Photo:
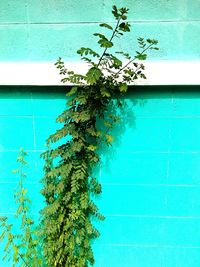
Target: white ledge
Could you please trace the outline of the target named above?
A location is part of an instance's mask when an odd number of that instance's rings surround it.
[[[145,66],[145,73],[147,77],[147,80],[141,80],[137,81],[136,85],[200,85],[200,61],[144,61],[143,63]],[[58,71],[55,66],[54,63],[48,62],[0,62],[0,85],[36,85],[40,86],[47,85],[45,86],[56,85],[62,85],[61,81],[60,83],[61,77]],[[70,69],[76,70],[77,73],[85,73],[87,70],[87,65],[79,62],[69,62],[65,65]]]

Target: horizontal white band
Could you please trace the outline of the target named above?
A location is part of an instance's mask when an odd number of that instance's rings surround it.
[[[146,66],[145,73],[148,80],[141,80],[137,82],[137,85],[200,85],[200,61],[145,61],[142,63]],[[63,85],[60,81],[62,77],[59,75],[59,71],[55,67],[54,63],[50,62],[30,62],[32,63],[24,62],[0,62],[0,85],[48,85],[46,86],[55,85]],[[87,65],[82,63],[76,62],[70,62],[65,64],[69,69],[73,69],[78,73],[84,74],[87,70]]]

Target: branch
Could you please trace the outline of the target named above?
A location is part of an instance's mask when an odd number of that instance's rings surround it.
[[[109,41],[110,43],[114,37],[120,22],[121,18],[121,15],[117,22],[115,29],[114,29],[111,37]],[[97,65],[98,68],[103,58],[106,53],[108,48],[106,47],[103,52],[101,56]]]
[[[123,67],[114,75],[115,78],[118,74],[122,73],[120,72],[122,71],[126,68],[137,59],[137,56],[136,56],[131,60]],[[145,48],[140,54],[143,54],[145,52],[153,46],[153,44],[151,44]]]

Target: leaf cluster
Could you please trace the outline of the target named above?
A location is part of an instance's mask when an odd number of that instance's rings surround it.
[[[27,154],[23,149],[21,149],[17,158],[17,162],[19,163],[19,168],[13,171],[13,172],[19,176],[19,181],[18,188],[14,195],[17,206],[16,215],[15,213],[16,221],[15,219],[16,225],[20,222],[18,233],[15,233],[13,224],[9,223],[9,219],[6,217],[0,217],[0,226],[1,230],[0,241],[6,241],[4,249],[4,253],[3,260],[7,259],[7,260],[12,262],[12,267],[34,267],[45,266],[44,259],[41,253],[41,240],[39,236],[39,232],[32,219],[30,215],[30,205],[31,201],[27,194],[28,190],[24,186],[24,180],[26,177],[24,170],[27,164],[25,158]]]
[[[151,49],[157,50],[157,41],[149,39],[138,38],[139,50],[132,56],[124,51],[110,52],[114,46],[116,38],[122,37],[125,33],[130,32],[131,25],[127,20],[128,9],[113,7],[112,12],[116,22],[115,27],[105,23],[101,23],[99,27],[108,29],[108,36],[100,32],[93,35],[98,38],[97,43],[102,50],[101,55],[91,48],[85,47],[81,47],[77,52],[83,61],[89,64],[89,69],[85,75],[79,74],[67,69],[61,58],[55,63],[63,77],[62,81],[70,83],[74,85],[67,94],[68,100],[66,109],[57,117],[57,122],[62,124],[61,128],[51,135],[47,140],[48,148],[42,155],[45,161],[42,193],[46,202],[46,206],[42,211],[42,220],[44,240],[43,246],[45,259],[48,266],[62,267],[66,266],[75,267],[85,267],[94,264],[94,257],[91,244],[91,241],[99,236],[99,231],[93,226],[93,220],[102,220],[104,219],[95,203],[95,199],[102,191],[101,186],[97,179],[93,174],[94,167],[98,165],[101,159],[99,150],[100,144],[111,145],[114,138],[111,133],[113,126],[121,119],[109,113],[109,106],[112,105],[116,107],[121,104],[120,98],[127,92],[129,84],[135,82],[136,79],[141,78],[145,79],[144,66],[140,61],[147,58],[147,51]],[[99,120],[104,120],[104,128],[98,125]],[[53,143],[56,148],[51,149]]]

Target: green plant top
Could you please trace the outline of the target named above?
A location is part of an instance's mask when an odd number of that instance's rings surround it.
[[[44,255],[48,266],[63,267],[85,267],[94,264],[94,257],[91,244],[91,241],[99,236],[100,234],[93,224],[94,219],[102,220],[104,219],[94,201],[95,197],[100,194],[102,190],[97,178],[93,176],[93,171],[100,161],[99,145],[103,142],[108,145],[112,142],[113,138],[111,131],[112,125],[120,119],[109,112],[111,106],[116,107],[121,105],[120,97],[127,92],[128,84],[133,83],[136,79],[141,78],[145,79],[144,66],[140,61],[147,58],[147,50],[151,49],[157,50],[157,40],[138,38],[139,49],[133,57],[129,54],[123,51],[118,51],[112,54],[116,38],[121,38],[126,32],[130,32],[130,25],[127,20],[128,9],[113,7],[112,12],[116,21],[115,27],[105,23],[100,24],[100,27],[107,30],[109,37],[101,33],[95,33],[98,45],[102,48],[102,53],[100,54],[90,48],[81,47],[77,52],[83,61],[89,65],[89,69],[85,75],[79,74],[65,68],[64,62],[59,58],[56,65],[60,72],[64,77],[61,81],[70,83],[74,85],[67,94],[69,98],[66,109],[57,117],[57,122],[62,123],[62,127],[49,137],[47,145],[55,148],[49,149],[42,155],[46,162],[45,167],[45,175],[43,179],[43,186],[42,194],[45,196],[46,206],[42,211],[42,223],[44,239]],[[104,121],[104,131],[98,122],[100,120]]]

